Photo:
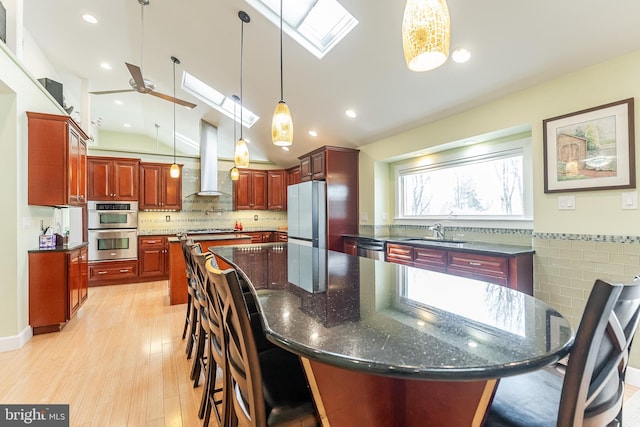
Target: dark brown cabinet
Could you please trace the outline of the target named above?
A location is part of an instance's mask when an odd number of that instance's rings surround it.
[[[287,176],[287,185],[291,185],[300,183],[301,181],[301,176],[300,165],[293,167],[286,170]]]
[[[27,112],[28,120],[28,205],[57,206],[85,206],[87,199],[87,150],[86,143],[88,137],[77,124],[74,120],[66,116]]]
[[[386,243],[386,260],[390,262],[432,270],[485,281],[509,287],[533,296],[533,253],[525,253],[513,255],[507,255],[480,253],[469,251],[460,251],[392,243]]]
[[[139,166],[140,170],[140,185],[139,210],[151,209],[172,210],[182,210],[182,168],[178,178],[172,178],[170,175],[170,164],[141,162]]]
[[[239,179],[234,182],[234,206],[235,210],[266,210],[268,203],[267,197],[268,175],[266,170],[261,170],[241,169],[239,175]]]
[[[321,180],[326,178],[326,158],[324,149],[319,151],[315,151],[300,158],[300,178],[301,182],[316,180]]]
[[[168,278],[169,253],[168,248],[168,240],[166,236],[140,236],[138,239],[138,259],[139,265],[138,272],[140,279],[164,279]]]
[[[34,251],[29,252],[29,323],[32,327],[35,334],[59,331],[75,314],[88,297],[88,252],[87,245],[79,248],[68,250]]]
[[[107,201],[111,200],[124,201],[138,201],[139,159],[89,156],[87,164],[88,170],[88,197],[90,200]]]
[[[123,260],[121,261],[107,261],[93,262],[89,264],[89,283],[93,286],[115,284],[130,283],[138,280],[138,260]]]
[[[283,170],[267,170],[267,208],[270,210],[286,210],[287,206],[287,194],[286,190],[287,184],[287,173]]]
[[[357,256],[357,240],[358,239],[354,238],[345,237],[343,241],[343,245],[344,247],[343,252],[350,255]]]
[[[275,232],[267,231],[256,231],[252,232],[241,232],[243,234],[251,236],[251,243],[265,243],[276,242],[277,237]]]

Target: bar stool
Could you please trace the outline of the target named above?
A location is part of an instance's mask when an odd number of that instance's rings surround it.
[[[194,289],[191,285],[192,276],[190,266],[188,262],[187,249],[187,242],[191,245],[194,243],[192,239],[188,238],[187,234],[183,233],[184,234],[178,234],[177,236],[180,240],[182,250],[185,263],[185,271],[187,283],[187,289],[188,293],[187,298],[187,305],[184,326],[182,335],[182,339],[186,338],[187,333],[190,322],[192,306],[192,299],[194,295]]]
[[[186,350],[187,359],[191,359],[194,346],[196,342],[199,325],[199,320],[200,308],[199,299],[197,295],[197,289],[196,276],[192,254],[202,252],[200,243],[186,243],[186,258],[185,260],[187,267],[190,271],[191,280],[189,282],[188,289],[191,288],[192,295],[189,316],[189,330],[187,339]]]
[[[210,252],[197,252],[192,250],[191,256],[194,266],[193,266],[195,282],[196,287],[195,292],[194,306],[198,306],[198,326],[196,336],[195,355],[193,359],[192,367],[190,377],[193,381],[194,387],[198,387],[201,372],[205,371],[207,363],[207,358],[206,345],[211,328],[210,319],[210,311],[209,302],[207,297],[208,277],[205,265],[209,259],[213,256]]]
[[[243,427],[254,427],[277,426],[290,423],[301,426],[319,426],[318,419],[301,365],[297,356],[277,346],[258,353],[244,295],[235,270],[215,271],[208,269],[218,299],[223,302],[223,323],[228,373],[226,382],[231,425]]]

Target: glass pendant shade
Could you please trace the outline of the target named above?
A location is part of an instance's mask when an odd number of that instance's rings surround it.
[[[272,141],[275,146],[291,146],[293,141],[293,123],[290,111],[285,101],[281,100],[278,103],[275,109],[272,121]]]
[[[440,66],[448,59],[450,40],[450,18],[446,0],[407,0],[404,13],[402,28],[402,37],[404,54],[407,66],[411,71],[430,71]]]
[[[173,163],[170,168],[170,177],[173,178],[178,178],[180,175],[180,167],[175,163]]]
[[[239,180],[239,176],[240,176],[238,168],[234,166],[230,171],[230,177],[232,181],[236,181]]]
[[[249,168],[249,152],[248,147],[245,141],[242,138],[237,141],[235,148],[235,153],[234,157],[236,168]]]

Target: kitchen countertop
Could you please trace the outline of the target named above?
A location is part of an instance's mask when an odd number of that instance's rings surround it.
[[[193,237],[204,234],[209,235],[234,233],[267,232],[288,232],[285,230],[281,230],[270,228],[262,228],[258,229],[248,229],[244,230],[224,229],[202,229],[190,230],[156,231],[138,230],[138,236],[175,236],[180,233],[185,233],[191,237]]]
[[[314,248],[310,248],[289,243],[259,244],[252,248],[228,246],[209,248],[246,274],[256,295],[265,333],[270,340],[290,351],[307,358],[342,368],[391,377],[455,381],[496,378],[528,372],[553,363],[567,354],[573,341],[572,329],[567,320],[546,303],[529,295],[486,282]],[[265,280],[265,271],[269,272],[269,280]]]
[[[66,251],[70,251],[81,248],[85,246],[88,246],[89,242],[71,242],[67,245],[66,245],[58,247],[46,249],[33,249],[27,251],[29,252],[47,252]]]
[[[482,242],[450,241],[441,241],[424,238],[401,236],[386,236],[366,234],[344,234],[343,237],[364,238],[378,240],[386,242],[412,246],[437,248],[444,249],[452,249],[469,252],[505,255],[518,255],[531,253],[535,253],[534,249],[530,246],[508,245],[503,244]]]
[[[209,233],[197,234],[188,234],[189,238],[193,239],[194,242],[205,241],[228,240],[247,239],[251,240],[252,236],[239,232],[219,232],[221,233],[207,234]],[[169,243],[175,242],[179,242],[181,240],[176,236],[167,238]]]

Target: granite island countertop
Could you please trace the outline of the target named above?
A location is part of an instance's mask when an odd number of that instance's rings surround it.
[[[343,368],[386,376],[450,381],[494,378],[528,372],[550,364],[567,354],[573,341],[572,327],[557,311],[539,299],[504,287],[477,280],[288,243],[257,245],[251,248],[227,246],[209,248],[233,265],[247,277],[256,296],[264,330],[271,341],[301,356]],[[304,259],[312,259],[314,263],[300,262]]]

